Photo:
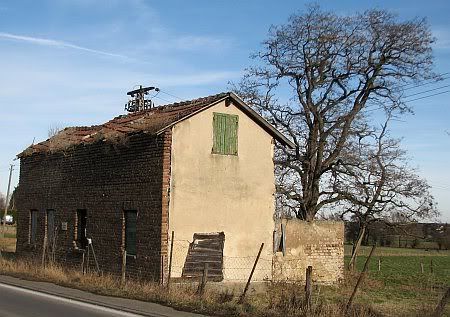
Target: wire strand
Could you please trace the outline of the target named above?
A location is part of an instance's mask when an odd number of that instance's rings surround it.
[[[167,95],[173,97],[182,101],[182,100],[186,100],[184,99],[183,99],[177,96],[162,90],[159,91],[162,92],[162,93]]]
[[[168,103],[172,103],[172,101],[170,101],[161,97],[157,96],[154,97],[158,99],[159,99]]]
[[[449,85],[447,85],[431,89],[416,93],[403,97],[404,98],[408,98],[414,96],[419,95],[430,92],[445,88],[450,87],[450,83]]]
[[[450,72],[444,72],[446,73],[439,74],[437,75],[442,77],[443,78],[435,79],[431,79],[422,81],[422,83],[416,84],[417,83],[412,83],[404,85],[400,85],[396,88],[403,88],[404,92],[405,91],[428,85],[431,84],[438,83],[442,81],[447,80],[450,76],[446,76],[449,75],[450,75]]]
[[[410,100],[403,101],[406,103],[415,101],[424,99],[439,95],[443,94],[448,93],[450,92],[450,90],[447,90],[445,91],[433,94],[426,96],[421,97]]]

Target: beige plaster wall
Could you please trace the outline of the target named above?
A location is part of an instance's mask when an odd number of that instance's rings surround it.
[[[294,280],[301,281],[305,280],[305,273],[307,266],[313,266],[313,281],[329,284],[338,282],[343,279],[344,269],[344,223],[333,221],[319,221],[307,222],[293,219],[281,221],[285,224],[286,251],[284,255],[278,251],[274,257],[273,268],[274,280]],[[277,224],[277,232],[280,232],[281,224]]]
[[[273,217],[274,209],[274,174],[272,137],[233,104],[227,106],[222,102],[188,119],[177,124],[173,127],[169,216],[169,232],[175,231],[172,277],[180,277],[189,244],[194,233],[225,232],[224,259],[224,280],[245,280],[250,272],[255,257],[262,242],[265,243],[260,264],[255,273],[255,281],[271,276],[273,248],[272,244],[274,225]],[[212,154],[213,138],[213,112],[239,115],[238,138],[238,156]]]

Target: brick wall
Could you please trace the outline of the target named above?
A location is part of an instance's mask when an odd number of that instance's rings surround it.
[[[282,252],[276,252],[273,259],[273,280],[297,280],[301,281],[305,280],[305,273],[307,266],[313,266],[313,281],[320,283],[330,284],[338,282],[343,279],[344,269],[344,222],[320,221],[307,222],[294,219],[292,220],[283,220],[285,227],[286,251],[284,256]],[[277,232],[281,231],[281,224],[278,224]]]
[[[103,142],[87,145],[81,145],[64,153],[44,154],[35,154],[21,159],[20,179],[16,199],[18,212],[17,231],[17,253],[21,256],[28,256],[40,258],[46,230],[46,210],[51,209],[55,210],[55,223],[58,228],[56,244],[56,260],[71,266],[80,267],[83,252],[75,248],[76,212],[79,208],[87,210],[87,237],[92,238],[94,248],[101,270],[119,275],[122,269],[122,256],[124,248],[124,210],[134,210],[138,211],[137,224],[137,257],[127,257],[127,275],[131,277],[161,280],[161,268],[167,266],[167,219],[169,195],[171,130],[157,137],[141,134],[130,137],[125,143],[117,144]],[[38,214],[36,244],[29,244],[30,210],[37,210]],[[67,223],[67,231],[62,230],[61,223]]]

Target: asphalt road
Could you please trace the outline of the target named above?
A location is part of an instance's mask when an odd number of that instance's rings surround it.
[[[81,317],[85,316],[102,317],[106,316],[115,317],[137,317],[142,315],[129,313],[91,304],[50,295],[0,283],[0,317],[70,317],[74,316]]]

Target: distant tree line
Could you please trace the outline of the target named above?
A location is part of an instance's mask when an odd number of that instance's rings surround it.
[[[379,246],[393,247],[410,248],[450,250],[450,224],[444,223],[407,223],[393,225],[385,222],[376,222],[370,224],[367,228],[366,233],[361,242],[362,245],[371,245],[375,244]],[[347,221],[345,224],[345,237],[346,243],[351,243],[355,244],[359,236],[359,224],[354,221]]]

